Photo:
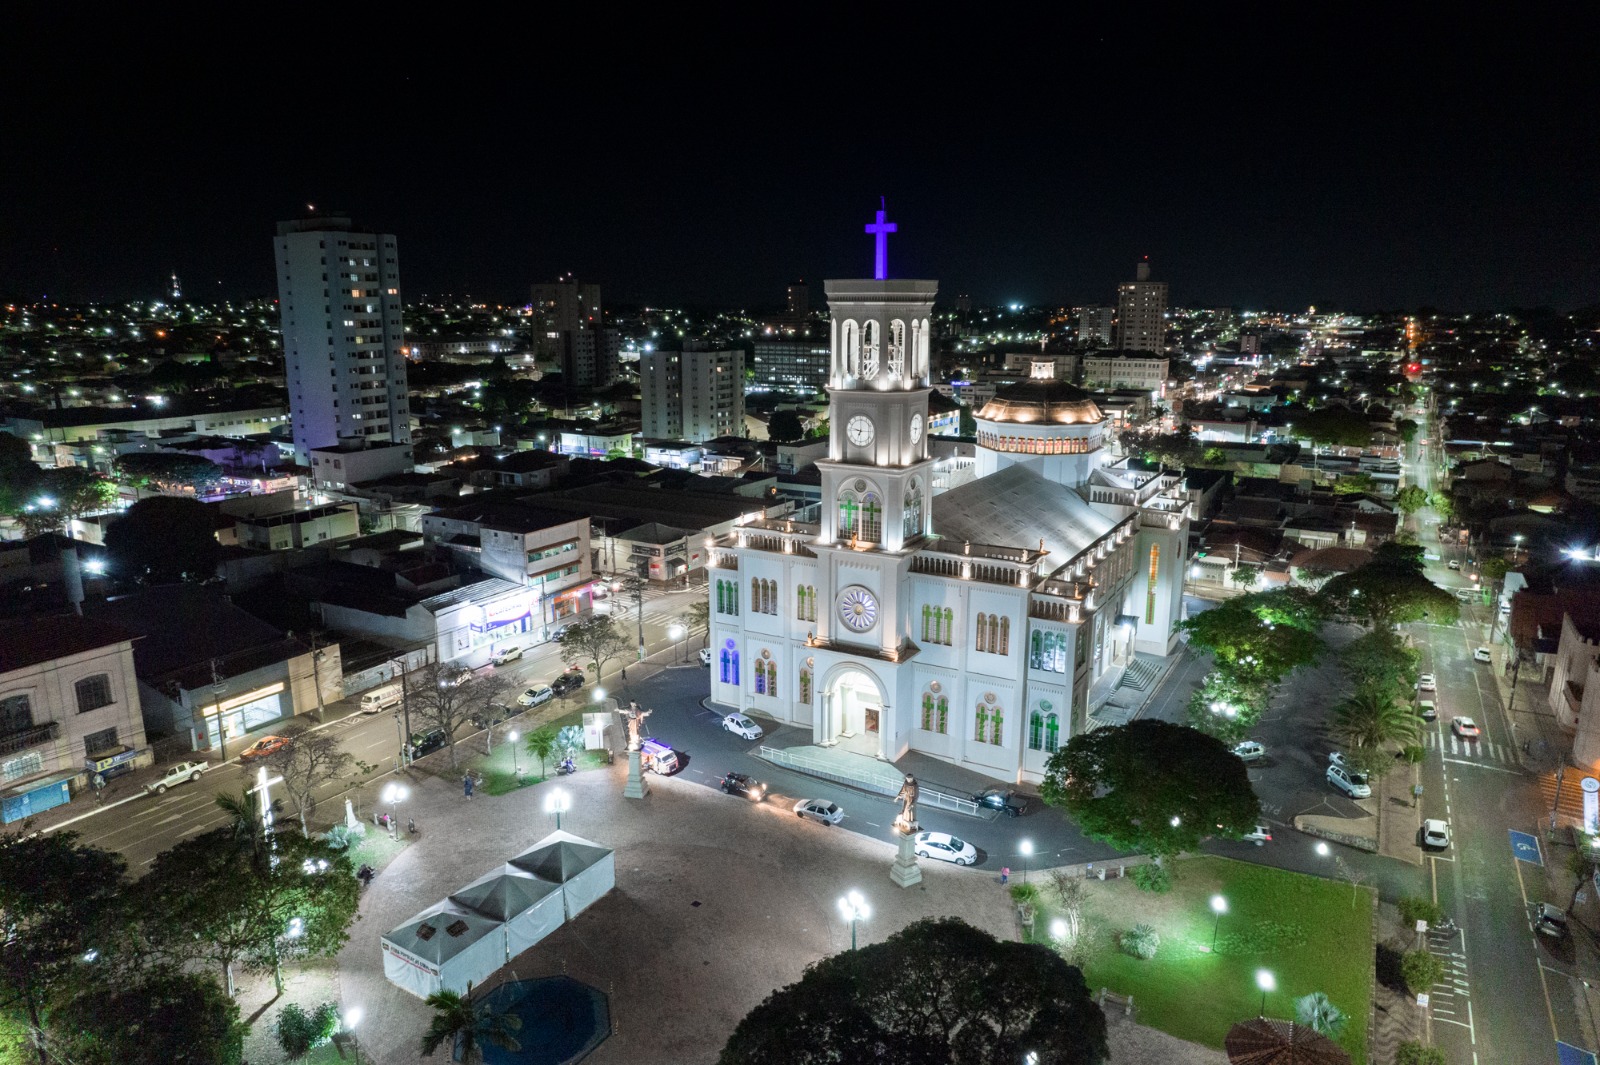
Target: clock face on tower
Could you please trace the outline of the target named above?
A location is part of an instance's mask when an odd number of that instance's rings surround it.
[[[875,436],[875,427],[871,419],[864,415],[856,415],[847,422],[847,436],[850,442],[859,447],[864,447],[870,444]]]
[[[923,426],[923,416],[919,413],[913,415],[910,423],[909,434],[911,443],[915,444],[919,441],[922,434]]]
[[[864,632],[872,628],[876,621],[878,610],[878,603],[872,592],[860,585],[847,587],[839,596],[837,609],[841,621],[850,629],[856,632]]]

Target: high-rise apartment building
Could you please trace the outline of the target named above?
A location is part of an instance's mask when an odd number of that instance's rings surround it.
[[[531,292],[533,346],[536,357],[559,359],[566,384],[574,389],[603,387],[615,380],[621,336],[603,326],[600,285],[578,283],[569,276],[556,282],[535,284]]]
[[[1160,352],[1164,350],[1166,329],[1165,320],[1168,292],[1166,283],[1149,281],[1150,267],[1147,257],[1137,264],[1135,281],[1118,285],[1118,350]]]
[[[744,434],[744,353],[739,350],[711,350],[691,343],[682,351],[645,352],[640,359],[642,434],[643,438],[700,442],[723,436]]]
[[[281,323],[293,440],[298,464],[310,466],[310,450],[359,440],[369,443],[409,443],[411,438],[396,238],[392,235],[355,231],[349,218],[325,217],[279,222],[275,245]]]
[[[1080,308],[1078,320],[1078,338],[1080,345],[1092,348],[1106,348],[1112,346],[1114,325],[1116,318],[1116,309],[1110,306],[1093,305]]]
[[[786,322],[797,328],[805,324],[809,317],[809,286],[802,280],[796,280],[788,286],[786,296]]]
[[[752,357],[753,383],[770,389],[800,392],[819,392],[826,386],[830,367],[831,351],[829,338],[825,335],[815,341],[802,338],[754,341]]]

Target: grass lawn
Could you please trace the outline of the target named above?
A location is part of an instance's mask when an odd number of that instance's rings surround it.
[[[358,869],[364,864],[370,864],[375,871],[381,872],[409,843],[402,823],[398,839],[391,839],[388,832],[369,823],[366,827],[366,833],[361,842],[349,849],[347,853],[353,868]]]
[[[1351,885],[1222,858],[1202,857],[1179,861],[1172,891],[1160,895],[1139,890],[1131,879],[1091,883],[1084,911],[1084,926],[1095,934],[1083,966],[1091,992],[1105,986],[1115,993],[1134,996],[1137,1020],[1178,1037],[1219,1048],[1232,1024],[1255,1017],[1262,1006],[1255,972],[1264,968],[1275,974],[1277,989],[1266,996],[1266,1016],[1293,1019],[1294,999],[1314,991],[1324,992],[1349,1018],[1341,1042],[1357,1065],[1365,1063],[1367,1026],[1374,975],[1371,893],[1363,888],[1352,903]],[[1160,934],[1160,950],[1152,961],[1141,961],[1119,947],[1118,935],[1137,923],[1152,924]],[[1214,953],[1211,949],[1214,921],[1210,898],[1219,894],[1227,900]],[[1043,883],[1041,925],[1047,928],[1054,891]]]
[[[458,746],[462,753],[462,773],[469,769],[482,776],[483,782],[479,790],[490,796],[498,796],[544,781],[548,777],[540,773],[540,760],[526,750],[524,736],[514,745],[508,741],[497,744],[492,753],[485,755],[477,748],[478,753],[471,757],[465,757],[465,749]],[[577,752],[574,756],[574,762],[579,772],[607,766],[603,750]],[[575,713],[551,723],[550,727],[558,729],[569,724],[580,724],[581,714]],[[554,774],[558,760],[553,754],[542,767]]]

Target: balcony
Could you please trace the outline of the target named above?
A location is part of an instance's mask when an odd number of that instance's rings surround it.
[[[53,721],[0,735],[0,754],[10,754],[30,748],[56,742],[59,732],[59,723]]]

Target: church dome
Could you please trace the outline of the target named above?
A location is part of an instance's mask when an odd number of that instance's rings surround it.
[[[977,419],[996,423],[1019,424],[1098,424],[1105,416],[1087,392],[1067,382],[1048,378],[1035,378],[1000,388],[995,395],[976,415]]]

